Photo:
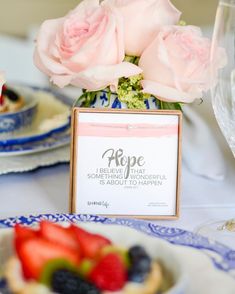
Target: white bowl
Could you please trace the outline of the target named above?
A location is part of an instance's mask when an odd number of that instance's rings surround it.
[[[172,275],[174,283],[173,287],[172,287],[167,291],[163,294],[184,294],[187,283],[187,276],[186,271],[179,258],[174,252],[171,248],[173,246],[164,241],[156,238],[150,237],[142,233],[129,228],[117,226],[118,225],[109,225],[82,223],[78,226],[80,226],[92,232],[101,234],[111,239],[114,243],[123,247],[129,247],[136,244],[144,246],[149,254],[155,259],[160,261],[164,266],[167,271]],[[10,256],[14,255],[13,242],[13,236],[12,229],[4,229],[0,231],[0,272],[2,272],[4,265]]]

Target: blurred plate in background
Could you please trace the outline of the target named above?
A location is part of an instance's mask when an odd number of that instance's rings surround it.
[[[0,137],[0,156],[6,156],[26,154],[52,149],[69,144],[70,140],[70,110],[73,100],[57,92],[54,92],[48,89],[26,86],[22,86],[17,89],[26,96],[29,90],[31,96],[33,95],[38,101],[38,112],[31,126],[10,134],[12,135],[7,134],[7,137]]]

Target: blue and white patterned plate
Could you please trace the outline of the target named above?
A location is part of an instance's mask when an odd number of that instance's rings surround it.
[[[68,222],[70,223],[87,222],[99,223],[107,225],[119,225],[129,227],[154,237],[163,239],[173,244],[185,246],[197,249],[202,251],[212,259],[215,267],[230,274],[235,277],[235,251],[217,242],[211,241],[204,237],[181,229],[160,226],[150,222],[141,220],[118,218],[108,218],[99,216],[91,215],[54,214],[45,214],[45,215],[11,218],[0,220],[0,228],[9,228],[13,226],[17,223],[19,223],[30,226],[37,224],[41,220],[49,220],[53,222]]]
[[[67,145],[70,143],[70,129],[68,126],[65,130],[58,132],[53,132],[47,137],[41,140],[37,141],[28,142],[23,144],[19,144],[4,146],[0,146],[0,157],[3,156],[3,157],[10,156],[29,154],[34,153],[50,150]]]
[[[12,135],[12,136],[5,139],[0,138],[0,146],[6,146],[19,144],[23,144],[37,141],[45,139],[49,137],[54,133],[66,130],[69,127],[70,123],[70,118],[68,115],[68,119],[61,125],[50,130],[42,132],[39,134],[37,133],[29,135],[28,134],[26,130],[26,134],[22,133],[24,134],[17,135],[17,133]],[[26,91],[29,91],[30,95],[33,96],[35,91],[35,93],[40,92],[42,92],[46,94],[50,94],[57,99],[57,100],[62,102],[70,107],[72,106],[73,101],[69,98],[61,93],[55,91],[48,88],[37,87],[28,85],[24,85],[22,86],[18,88]]]
[[[150,250],[151,254],[157,258],[161,257],[175,276],[176,280],[176,284],[166,293],[173,294],[207,294],[211,293],[216,294],[235,294],[235,281],[234,277],[235,261],[235,256],[234,251],[220,244],[211,242],[205,238],[180,229],[163,227],[150,222],[139,220],[118,218],[120,219],[114,219],[91,215],[50,214],[45,215],[11,218],[0,221],[0,235],[4,241],[4,236],[10,236],[11,231],[4,231],[4,228],[11,228],[15,223],[19,223],[30,226],[35,226],[41,220],[49,220],[53,222],[60,222],[79,223],[84,228],[98,233],[111,238],[116,243],[127,247],[134,244],[138,243],[143,245]],[[9,293],[5,281],[0,279],[0,293]],[[3,256],[11,254],[6,246],[3,252]],[[147,235],[156,238],[149,238]],[[142,233],[147,234],[145,237]]]

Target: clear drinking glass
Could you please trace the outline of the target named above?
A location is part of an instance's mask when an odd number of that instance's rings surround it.
[[[218,82],[217,86],[211,90],[212,98],[212,103],[215,115],[219,125],[225,137],[234,156],[235,156],[235,0],[221,0],[218,5],[216,17],[212,42],[211,58],[213,58],[217,47],[223,47],[226,52],[228,61],[226,66],[221,70],[219,71]],[[198,228],[197,232],[212,238],[226,241],[227,245],[229,238],[233,238],[233,245],[235,238],[235,220],[226,220],[215,221],[205,224]],[[235,219],[235,212],[234,217]]]
[[[219,71],[218,83],[216,87],[212,89],[212,102],[216,118],[221,129],[235,157],[235,0],[224,0],[219,2],[215,23],[212,44],[211,56],[213,59],[214,49],[218,46],[225,48],[227,55],[228,60],[227,65],[223,69]]]

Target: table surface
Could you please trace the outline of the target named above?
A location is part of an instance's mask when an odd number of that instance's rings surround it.
[[[208,111],[209,101],[200,108],[201,113],[207,120],[214,132],[223,151],[226,168],[226,173],[224,181],[214,181],[194,175],[183,164],[182,169],[181,202],[180,220],[170,221],[155,221],[155,223],[166,226],[172,226],[194,231],[202,224],[211,220],[220,219],[235,218],[235,161],[222,136],[216,124],[211,111]],[[0,218],[4,218],[12,216],[47,213],[67,213],[69,205],[69,164],[60,164],[55,166],[40,169],[30,172],[19,174],[11,174],[0,176]],[[231,239],[227,240],[219,237],[219,240],[235,248],[235,243]],[[233,238],[235,239],[235,233]]]
[[[193,107],[206,119],[212,130],[223,152],[227,172],[223,181],[213,181],[194,175],[183,165],[182,169],[181,202],[180,219],[175,221],[154,221],[161,225],[178,227],[192,231],[196,231],[199,226],[208,221],[216,219],[222,219],[235,218],[235,161],[217,125],[213,115],[209,100],[205,100],[203,104]],[[19,174],[10,174],[0,176],[0,218],[4,218],[23,215],[47,213],[67,213],[69,205],[69,164],[61,164],[53,167],[43,168],[30,172]],[[13,80],[40,84],[45,85],[45,76],[39,75],[32,63],[33,42],[29,43],[17,40],[17,42],[13,40],[2,37],[0,52],[0,62],[4,69],[8,69],[8,75]],[[233,237],[228,239],[219,236],[217,239],[235,248],[235,232]],[[12,54],[11,58],[2,58],[11,51],[9,48],[17,49],[17,54]],[[28,60],[28,65],[25,61],[23,67],[19,63],[21,59]],[[18,68],[23,69],[25,74],[20,71],[14,70]],[[23,58],[18,58],[19,54]]]

